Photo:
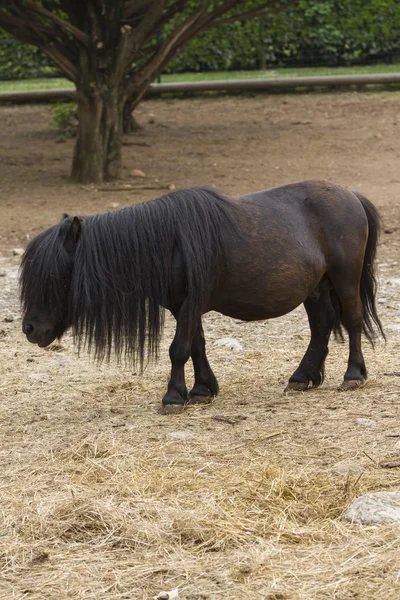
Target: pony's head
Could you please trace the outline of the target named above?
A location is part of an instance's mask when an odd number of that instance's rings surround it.
[[[56,338],[60,338],[71,323],[70,319],[69,298],[74,261],[75,249],[79,239],[81,224],[79,217],[67,217],[58,224],[46,230],[31,241],[26,249],[21,266],[20,285],[20,292],[23,316],[22,329],[29,342],[34,343],[41,347],[45,347],[52,343]]]

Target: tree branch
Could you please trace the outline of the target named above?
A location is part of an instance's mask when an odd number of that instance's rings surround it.
[[[36,37],[33,37],[30,33],[20,29],[14,25],[13,25],[11,20],[5,19],[0,12],[0,26],[6,31],[18,39],[23,43],[25,43],[37,46],[39,41]]]
[[[46,18],[60,26],[63,30],[71,34],[78,41],[82,44],[86,46],[89,44],[89,36],[73,25],[72,24],[46,9],[30,0],[26,0],[25,7],[30,9],[33,13],[38,14]]]
[[[48,44],[40,45],[38,44],[39,49],[50,59],[67,78],[76,84],[78,83],[78,71],[74,64],[66,57],[64,53],[59,50],[55,45],[51,46],[47,45]]]
[[[138,92],[135,98],[135,105],[137,105],[143,96],[146,90],[148,85],[162,66],[169,60],[171,56],[175,54],[180,45],[180,41],[188,31],[190,31],[207,9],[206,2],[203,2],[201,6],[188,17],[185,22],[180,25],[170,36],[170,37],[161,44],[153,55],[142,68],[139,75],[137,72],[132,75],[130,81],[126,87],[126,100],[135,90]]]
[[[129,0],[125,2],[124,9],[124,18],[127,19],[131,18],[136,15],[143,15],[149,10],[152,3],[155,4],[157,0]]]

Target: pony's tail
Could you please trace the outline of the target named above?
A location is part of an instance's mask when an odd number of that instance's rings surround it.
[[[360,292],[363,308],[363,331],[369,341],[373,344],[375,337],[375,329],[377,329],[379,334],[386,340],[384,331],[380,320],[378,316],[375,302],[377,286],[375,274],[375,262],[377,246],[381,227],[381,218],[377,209],[368,199],[358,192],[354,192],[361,203],[367,216],[369,230],[365,253],[360,285]]]
[[[361,203],[367,216],[368,224],[368,235],[360,284],[360,294],[363,307],[363,331],[369,342],[373,345],[376,338],[376,330],[386,341],[386,337],[382,325],[377,313],[376,302],[375,303],[377,286],[375,271],[375,262],[377,246],[381,227],[381,218],[377,209],[367,198],[357,191],[353,191]],[[335,311],[335,322],[333,330],[336,337],[343,339],[342,328],[343,323],[340,302],[336,293],[332,289],[331,294],[332,305]]]

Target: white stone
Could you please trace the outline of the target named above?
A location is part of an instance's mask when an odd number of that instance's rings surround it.
[[[13,255],[16,256],[22,256],[24,253],[24,249],[22,248],[14,248],[12,251]]]
[[[183,440],[181,439],[186,439],[192,437],[192,433],[184,431],[175,431],[177,432],[172,432],[168,433],[168,436],[174,439]]]
[[[215,341],[213,345],[219,347],[224,347],[234,351],[238,351],[243,350],[243,346],[242,345],[239,341],[234,338],[222,338],[220,339]]]
[[[49,378],[49,374],[45,373],[33,373],[35,374],[30,374],[27,376],[31,379],[42,381],[42,380],[46,380]]]
[[[364,472],[364,470],[361,466],[353,464],[339,463],[332,468],[333,472],[343,475],[360,474]]]
[[[377,492],[363,495],[357,498],[346,510],[342,515],[342,519],[354,523],[369,525],[394,522],[400,522],[400,492]]]
[[[133,169],[131,172],[131,176],[134,177],[139,178],[143,178],[146,176],[144,172],[142,170],[138,169]]]
[[[354,421],[356,424],[366,426],[370,426],[376,423],[376,421],[372,419],[368,418],[361,417],[357,417]]]
[[[179,596],[179,590],[180,589],[176,588],[167,592],[161,592],[156,596],[153,597],[154,600],[173,600]]]

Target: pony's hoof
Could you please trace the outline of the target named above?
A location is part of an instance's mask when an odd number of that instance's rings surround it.
[[[210,404],[212,401],[212,397],[208,395],[209,396],[201,395],[192,395],[194,396],[189,396],[189,399],[187,403],[187,406],[199,404]]]
[[[339,386],[338,391],[350,391],[355,390],[365,385],[365,380],[344,380],[342,384]]]
[[[293,391],[299,392],[297,391],[303,391],[307,390],[309,386],[309,382],[289,382],[285,389],[284,388],[284,393],[285,393]]]

